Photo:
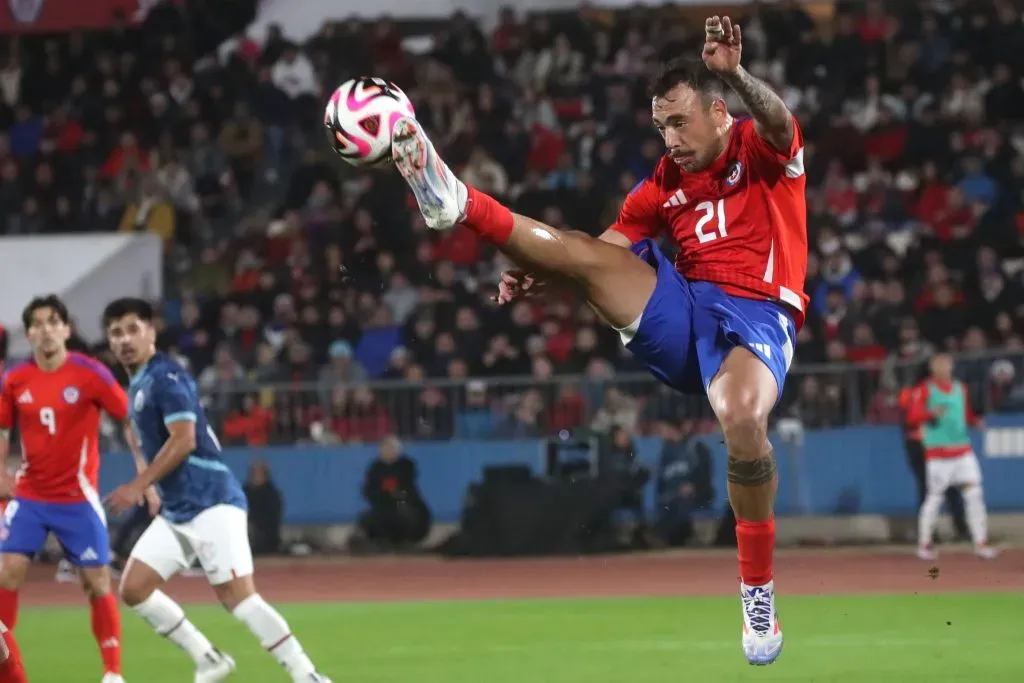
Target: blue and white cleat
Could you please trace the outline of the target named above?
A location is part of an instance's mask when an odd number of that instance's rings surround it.
[[[741,583],[741,591],[740,595],[743,607],[743,623],[742,644],[745,656],[751,665],[763,666],[774,663],[781,653],[783,644],[783,636],[775,608],[774,595],[774,581],[762,586],[748,586]]]
[[[454,226],[462,217],[468,194],[466,186],[459,180],[439,156],[417,120],[410,117],[404,117],[397,120],[392,129],[392,155],[395,165],[412,190],[427,226],[435,230],[447,230]]]

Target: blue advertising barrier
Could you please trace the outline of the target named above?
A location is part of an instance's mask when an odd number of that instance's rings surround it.
[[[901,432],[897,428],[865,426],[807,432],[802,446],[794,447],[773,438],[779,463],[780,483],[778,514],[914,514],[916,507],[915,487],[906,462]],[[365,506],[359,493],[366,469],[377,453],[373,446],[327,447],[298,446],[255,449],[226,449],[224,459],[243,481],[251,461],[265,460],[285,500],[285,522],[291,524],[346,523],[356,519]],[[508,442],[461,441],[406,444],[406,452],[418,463],[421,489],[437,521],[457,521],[467,486],[480,478],[484,467],[517,462],[542,472],[544,460],[544,443],[531,440]],[[985,434],[975,433],[975,447],[983,465],[987,503],[993,511],[1024,510],[1024,415],[990,416]],[[105,493],[134,474],[131,460],[125,453],[104,456],[101,468],[101,488]],[[703,436],[712,452],[717,511],[724,505],[726,452],[720,438]],[[654,473],[662,444],[658,438],[637,439],[638,456]],[[653,506],[653,485],[648,484],[648,506]]]

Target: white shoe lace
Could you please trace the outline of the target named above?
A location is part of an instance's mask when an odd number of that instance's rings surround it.
[[[747,588],[742,596],[744,610],[749,622],[751,629],[759,635],[766,635],[770,632],[772,625],[772,597],[769,591],[759,587]]]

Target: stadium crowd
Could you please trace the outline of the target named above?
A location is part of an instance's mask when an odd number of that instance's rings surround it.
[[[491,31],[458,14],[423,41],[407,43],[407,28],[388,19],[328,23],[304,45],[291,44],[272,28],[262,41],[237,37],[228,49],[199,51],[193,36],[195,3],[161,6],[142,27],[31,43],[13,40],[0,75],[0,230],[9,235],[99,231],[149,231],[165,238],[169,287],[161,346],[189,362],[228,441],[256,444],[305,438],[321,441],[372,441],[392,432],[422,438],[533,436],[583,426],[640,428],[656,420],[706,414],[701,407],[647,381],[633,385],[614,382],[615,375],[642,370],[587,307],[574,300],[527,300],[499,309],[491,300],[504,260],[467,231],[428,233],[396,173],[355,171],[332,158],[321,136],[324,95],[348,76],[371,74],[391,78],[411,95],[420,117],[466,181],[555,226],[599,233],[613,221],[624,195],[653,168],[663,148],[651,125],[645,81],[661,58],[700,51],[702,27],[677,8],[637,8],[615,14],[586,6],[571,14],[520,16],[510,8]],[[782,409],[813,426],[898,419],[897,391],[934,348],[972,352],[982,357],[959,368],[986,410],[1024,408],[1024,88],[1024,20],[1009,1],[959,0],[841,5],[832,17],[813,17],[791,1],[741,9],[747,68],[776,85],[802,122],[807,141],[811,314],[797,341],[796,366]],[[393,379],[411,382],[401,389],[372,381]]]

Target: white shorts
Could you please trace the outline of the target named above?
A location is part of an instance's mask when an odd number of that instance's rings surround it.
[[[959,487],[969,485],[980,485],[982,481],[982,476],[979,460],[972,451],[960,456],[949,458],[931,458],[926,461],[927,488],[929,492],[943,493],[950,487]]]
[[[211,585],[216,586],[253,573],[254,565],[248,534],[248,520],[246,511],[231,505],[217,505],[204,511],[188,522],[175,524],[160,516],[154,519],[133,548],[129,560],[136,560],[149,566],[165,580],[190,567],[197,557]]]

